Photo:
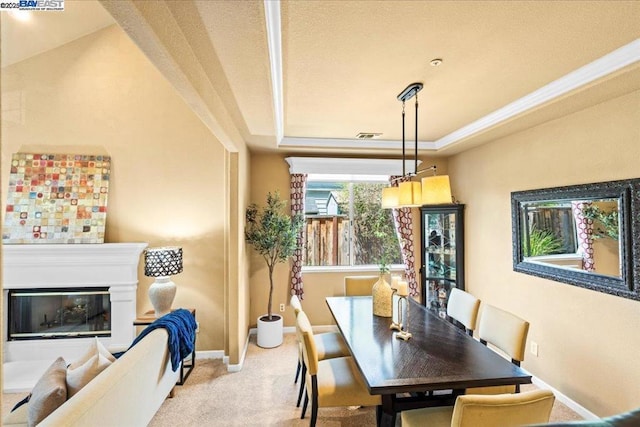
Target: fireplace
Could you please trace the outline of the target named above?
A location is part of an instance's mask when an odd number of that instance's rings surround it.
[[[111,336],[110,324],[111,312],[108,288],[78,288],[74,289],[21,289],[8,291],[8,341],[48,338],[50,339],[77,338],[90,336],[107,337]]]
[[[89,340],[96,336],[106,346],[125,348],[129,346],[135,337],[133,322],[136,316],[136,296],[140,255],[147,243],[107,243],[103,244],[55,244],[3,245],[3,281],[4,303],[3,312],[14,317],[4,319],[7,326],[3,332],[4,361],[8,363],[52,359],[61,356],[69,362],[80,356],[86,348]],[[33,304],[39,300],[40,308]]]

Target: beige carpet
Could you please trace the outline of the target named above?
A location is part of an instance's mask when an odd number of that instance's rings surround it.
[[[166,400],[150,424],[151,427],[202,426],[309,426],[309,410],[305,420],[300,420],[300,409],[295,407],[298,387],[293,382],[297,357],[297,352],[294,334],[287,334],[283,345],[274,349],[263,349],[256,346],[254,336],[252,336],[242,372],[228,373],[221,360],[198,360],[194,370],[184,386],[176,388],[175,397]],[[375,426],[375,409],[370,407],[352,410],[345,408],[320,408],[317,426]],[[551,417],[552,421],[576,420],[581,418],[561,403],[556,402]],[[24,396],[23,394],[4,394],[2,405],[3,413]]]

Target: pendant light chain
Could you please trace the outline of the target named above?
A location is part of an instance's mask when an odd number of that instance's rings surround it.
[[[402,104],[402,173],[403,179],[406,175],[405,166],[405,102],[403,99]]]
[[[418,94],[416,91],[415,98],[415,143],[414,164],[414,175],[417,175],[418,159]]]

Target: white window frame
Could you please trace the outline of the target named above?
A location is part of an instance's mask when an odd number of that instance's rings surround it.
[[[309,173],[307,177],[307,182],[311,181],[318,182],[324,181],[329,182],[345,182],[349,183],[349,199],[350,211],[349,222],[353,226],[353,197],[352,184],[360,182],[369,183],[389,183],[389,175],[342,174],[320,173]],[[352,256],[354,249],[353,227],[349,227],[349,257],[350,265],[330,266],[302,266],[302,272],[358,272],[375,270],[379,270],[379,265],[375,264],[363,265],[355,265],[351,264],[353,261]],[[389,266],[391,273],[404,272],[404,264],[393,264]]]

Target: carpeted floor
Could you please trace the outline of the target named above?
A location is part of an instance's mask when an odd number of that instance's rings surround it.
[[[194,370],[184,386],[175,388],[175,397],[166,400],[150,424],[151,427],[200,426],[309,426],[309,410],[304,420],[300,420],[300,409],[295,407],[298,387],[293,382],[297,357],[295,334],[287,334],[283,345],[274,349],[261,349],[255,343],[255,336],[251,336],[250,343],[242,372],[228,373],[224,364],[219,360],[198,360]],[[320,408],[319,413],[318,426],[375,426],[375,408],[350,409],[346,408]],[[564,405],[556,401],[551,417],[551,421],[577,420],[581,418]],[[2,408],[4,413],[25,395],[23,394],[3,394]],[[528,385],[524,390],[535,387]]]

